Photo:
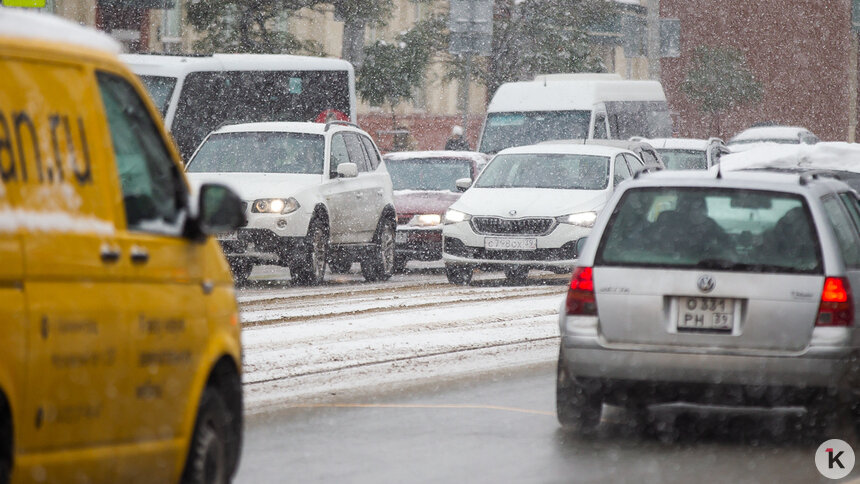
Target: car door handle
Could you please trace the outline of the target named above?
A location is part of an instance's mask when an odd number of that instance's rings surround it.
[[[378,196],[382,197],[384,194],[384,190],[382,189],[378,189],[376,192]]]
[[[101,260],[105,263],[116,263],[120,259],[121,253],[120,248],[112,247],[108,245],[103,245],[100,250],[100,256]]]
[[[130,254],[131,261],[136,264],[144,264],[148,262],[149,258],[149,253],[144,249],[140,247],[132,247]]]
[[[363,198],[363,193],[361,192],[356,192],[356,198]]]

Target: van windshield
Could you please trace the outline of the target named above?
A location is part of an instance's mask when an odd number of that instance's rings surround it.
[[[177,81],[176,77],[148,75],[141,75],[139,77],[149,93],[152,99],[162,116],[165,116],[172,94]]]
[[[185,77],[171,131],[183,157],[186,161],[205,136],[223,124],[237,124],[247,122],[283,121],[309,122],[317,120],[327,112],[338,111],[345,117],[350,117],[350,85],[348,71],[250,71],[194,72]]]
[[[476,188],[533,188],[601,190],[608,186],[609,172],[609,157],[571,154],[513,154],[498,156],[487,165],[475,184]]]
[[[821,273],[822,265],[818,240],[809,210],[803,198],[798,195],[757,190],[661,187],[630,189],[618,203],[602,239],[596,259],[598,264],[620,266],[661,267],[779,273]]]
[[[323,174],[325,140],[322,135],[276,132],[245,132],[243,133],[232,133],[214,134],[205,141],[186,167],[186,172],[209,173],[227,172],[240,173],[277,173],[300,174]]]
[[[532,112],[488,113],[479,151],[491,154],[510,147],[529,145],[551,140],[564,139],[587,139],[590,120],[590,111],[541,111]]]

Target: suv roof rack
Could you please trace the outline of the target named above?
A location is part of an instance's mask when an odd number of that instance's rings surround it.
[[[657,171],[661,171],[664,169],[657,165],[645,165],[633,171],[632,176],[633,179],[637,179],[641,175],[645,173],[649,173]]]
[[[831,178],[837,180],[841,180],[841,177],[837,174],[829,170],[817,169],[819,170],[812,170],[800,173],[799,178],[799,185],[806,185],[810,182],[818,179],[822,177],[826,177]]]
[[[337,120],[327,121],[324,130],[325,131],[327,132],[331,126],[332,125],[341,125],[350,126],[358,129],[362,129],[358,125],[354,123],[349,121]]]

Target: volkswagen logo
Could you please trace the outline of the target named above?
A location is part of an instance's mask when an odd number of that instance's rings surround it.
[[[703,275],[698,278],[697,282],[697,286],[701,292],[707,293],[713,290],[715,286],[715,280],[709,275]]]
[[[510,216],[515,216],[517,213],[517,211],[515,210],[510,210],[509,213]]]

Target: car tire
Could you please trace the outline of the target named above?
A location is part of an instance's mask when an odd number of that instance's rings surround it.
[[[331,259],[328,263],[329,268],[332,273],[341,274],[348,273],[351,269],[353,261],[345,257],[336,257]]]
[[[182,478],[182,484],[224,484],[230,481],[230,472],[228,458],[229,435],[231,418],[223,398],[216,388],[210,386],[205,388],[200,403]]]
[[[394,264],[394,273],[401,273],[405,272],[405,270],[408,260],[406,257],[400,256],[396,256]]]
[[[253,269],[253,264],[247,261],[236,260],[230,261],[230,265],[233,276],[235,286],[241,286],[246,284]]]
[[[557,373],[556,400],[557,419],[565,429],[584,434],[589,434],[596,430],[600,422],[602,410],[602,399],[598,393],[592,389],[587,388],[570,376],[564,362],[563,355],[560,349]]]
[[[389,221],[382,221],[375,238],[375,245],[371,253],[361,261],[361,271],[366,281],[369,282],[384,281],[389,279],[394,274],[395,260],[395,225]]]
[[[3,418],[0,424],[0,484],[9,484],[11,477],[13,446],[13,439],[11,422],[7,418]],[[1,406],[5,403],[0,403]]]
[[[326,264],[326,259],[328,244],[328,236],[325,223],[317,219],[310,223],[307,235],[305,239],[305,252],[298,262],[298,263],[290,267],[291,277],[295,284],[306,285],[318,285],[322,283],[324,279]]]
[[[509,283],[517,285],[522,285],[527,281],[528,277],[529,269],[523,266],[515,266],[504,269],[504,273],[506,278]]]
[[[452,284],[459,285],[469,285],[473,275],[473,269],[472,267],[456,264],[446,264],[445,268],[448,281]]]

